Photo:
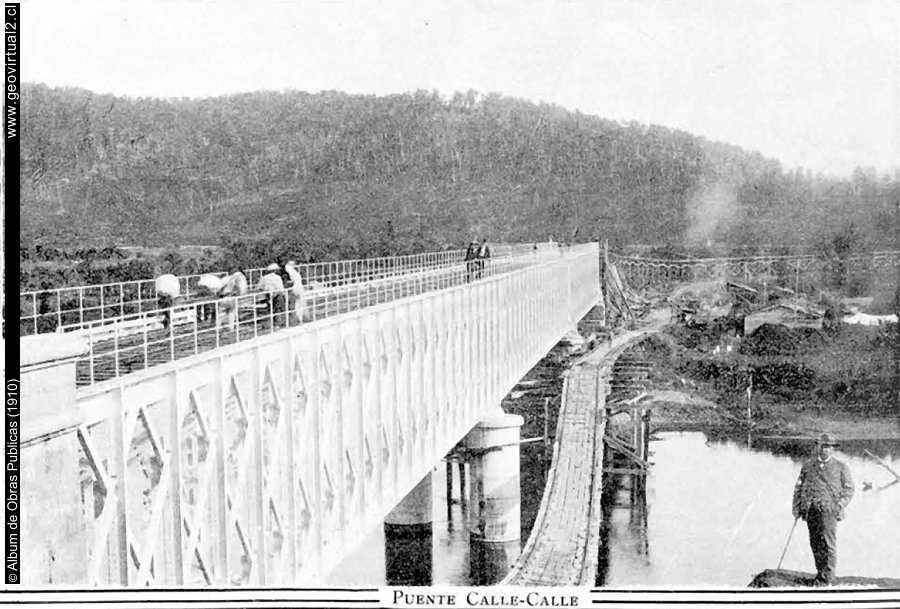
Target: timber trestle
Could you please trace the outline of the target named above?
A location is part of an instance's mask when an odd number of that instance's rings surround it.
[[[553,461],[535,523],[520,558],[500,585],[540,586],[547,585],[595,585],[598,568],[598,546],[603,515],[601,501],[604,478],[604,465],[609,457],[605,448],[612,442],[646,463],[646,452],[632,450],[627,439],[607,436],[609,419],[607,412],[616,361],[629,349],[650,335],[662,329],[669,321],[669,312],[660,310],[652,313],[641,328],[627,332],[600,345],[573,365],[565,377],[553,451]]]

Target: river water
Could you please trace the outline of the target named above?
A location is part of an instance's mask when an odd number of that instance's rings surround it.
[[[599,551],[601,570],[596,584],[615,588],[746,586],[758,572],[776,567],[792,527],[791,502],[793,487],[811,443],[753,440],[749,449],[747,439],[710,441],[702,432],[657,434],[650,444],[653,465],[643,493],[630,491],[627,476],[619,480],[618,490],[607,494],[607,523],[600,536],[605,542]],[[838,575],[900,578],[900,483],[878,491],[894,479],[889,472],[863,454],[867,448],[900,471],[900,440],[845,443],[836,455],[850,466],[857,492],[838,531]],[[432,581],[419,583],[437,585],[471,585],[462,505],[455,503],[447,513],[443,463],[433,474],[434,509]],[[332,585],[385,585],[384,538],[382,527],[377,527],[351,556],[338,567],[327,582]],[[522,445],[522,544],[527,538],[543,493],[544,472],[539,445]],[[805,525],[799,522],[786,552],[782,568],[814,573],[814,566]],[[862,490],[870,482],[872,489]]]
[[[601,557],[606,572],[600,574],[598,584],[616,588],[649,587],[746,586],[758,572],[776,567],[794,522],[791,511],[792,492],[803,461],[812,447],[810,443],[752,440],[750,450],[746,440],[710,442],[703,433],[663,433],[650,443],[653,465],[646,484],[646,513],[642,517],[640,502],[632,507],[626,481],[618,491],[604,536],[607,542]],[[885,468],[864,456],[863,448],[871,451],[900,471],[900,440],[844,443],[836,456],[849,465],[857,491],[838,530],[838,575],[900,578],[900,483],[877,491],[895,479]],[[800,520],[789,545],[781,568],[815,573],[805,524]],[[871,490],[862,490],[870,482]]]

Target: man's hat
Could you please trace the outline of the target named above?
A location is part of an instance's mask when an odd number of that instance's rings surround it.
[[[479,243],[477,239],[471,239],[473,240],[469,243],[472,244],[477,244]]]
[[[824,446],[838,446],[839,444],[831,434],[827,433],[823,433],[817,440],[817,445]]]

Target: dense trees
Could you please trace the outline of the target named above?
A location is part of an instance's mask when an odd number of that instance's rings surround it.
[[[843,234],[852,236],[851,248],[889,247],[896,242],[898,182],[861,169],[848,180],[829,179],[798,170],[789,171],[755,153],[655,125],[623,124],[555,107],[469,91],[446,99],[431,91],[379,97],[338,93],[264,92],[198,100],[130,99],[30,84],[23,95],[22,164],[22,241],[54,246],[225,244],[268,238],[301,257],[318,259],[375,255],[462,246],[473,233],[495,240],[585,240],[607,237],[615,244],[640,243],[759,248],[759,244],[813,248]]]

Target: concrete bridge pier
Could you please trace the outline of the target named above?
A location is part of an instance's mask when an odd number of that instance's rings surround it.
[[[524,422],[522,416],[507,414],[499,409],[496,413],[482,419],[464,439],[471,465],[471,484],[469,508],[470,577],[474,585],[489,585],[501,581],[521,554],[520,511],[520,460],[519,451],[520,429]]]
[[[433,538],[432,525],[433,519],[432,480],[432,472],[429,472],[391,512],[384,520],[386,581],[387,585],[432,585],[433,550]]]
[[[19,536],[15,547],[19,552],[22,576],[26,585],[76,585],[88,576],[87,556],[90,543],[85,513],[94,507],[94,495],[87,500],[83,499],[89,461],[83,456],[76,433],[56,433],[60,429],[72,429],[80,423],[75,396],[76,380],[76,358],[87,352],[87,344],[75,335],[43,334],[20,338],[21,404],[25,405],[20,416],[19,448],[7,448],[7,456],[20,461],[19,484],[13,487],[8,497],[17,501],[21,507]]]

